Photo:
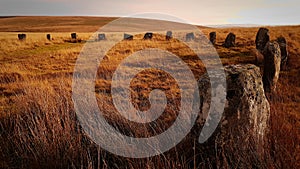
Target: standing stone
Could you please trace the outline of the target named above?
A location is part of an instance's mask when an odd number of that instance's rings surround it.
[[[186,41],[190,41],[195,39],[194,33],[192,31],[191,33],[187,33],[186,36]]]
[[[257,33],[255,42],[256,44],[256,49],[260,51],[261,52],[263,51],[267,43],[268,42],[270,41],[269,32],[270,31],[266,28],[260,28],[258,32]]]
[[[167,31],[166,36],[166,40],[170,40],[172,37],[172,31]]]
[[[210,41],[214,46],[216,42],[216,32],[212,32],[209,34],[210,38]]]
[[[18,39],[21,40],[25,40],[26,38],[26,34],[18,34]]]
[[[270,93],[270,92],[275,90],[276,88],[276,84],[278,80],[280,71],[281,57],[281,53],[279,44],[275,41],[273,42],[269,42],[267,43],[263,52],[264,58],[264,66],[263,77],[263,81],[265,92]]]
[[[46,36],[49,41],[51,41],[51,34],[47,34]]]
[[[199,80],[198,83],[200,99],[199,115],[194,130],[191,132],[196,135],[196,138],[205,136],[204,125],[207,119],[208,123],[205,127],[209,128],[211,126],[216,122],[215,118],[221,115],[221,119],[210,138],[203,144],[195,145],[200,148],[202,163],[203,165],[198,168],[264,168],[263,166],[267,167],[267,163],[264,159],[268,152],[267,145],[268,126],[270,114],[270,107],[265,95],[259,67],[249,64],[246,65],[231,65],[225,67],[226,81],[227,81],[226,86],[218,85],[214,84],[214,81],[218,81],[218,75],[216,74],[208,76],[207,74],[203,75]],[[221,100],[212,91],[212,87],[214,87],[217,93],[224,90],[217,90],[225,87],[226,95],[225,101]],[[218,110],[218,106],[211,104],[213,100],[215,103],[225,102],[225,110]],[[211,113],[207,112],[211,109]],[[221,111],[221,114],[216,112]]]
[[[279,37],[278,37],[276,41],[277,41],[280,47],[281,55],[281,69],[285,67],[287,63],[288,58],[287,43],[285,38],[281,36]]]
[[[125,32],[124,36],[124,40],[133,40],[133,35],[127,34]]]
[[[149,32],[147,32],[144,36],[144,38],[142,39],[147,40],[151,40],[153,37],[153,33]]]
[[[98,34],[98,41],[105,40],[106,40],[106,38],[105,34]]]
[[[77,34],[75,33],[71,33],[71,38],[73,39],[77,39]]]
[[[235,46],[235,42],[236,36],[234,33],[229,33],[226,38],[224,43],[223,46],[227,48],[234,47]]]

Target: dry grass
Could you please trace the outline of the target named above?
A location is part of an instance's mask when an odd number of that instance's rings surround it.
[[[113,155],[101,149],[91,142],[88,137],[84,135],[76,119],[71,96],[72,76],[77,56],[85,43],[69,43],[65,42],[70,36],[70,32],[77,31],[81,23],[87,25],[87,21],[83,22],[81,17],[67,22],[74,21],[76,26],[71,28],[63,27],[59,30],[53,30],[49,27],[42,28],[35,25],[28,29],[40,32],[59,32],[68,30],[64,33],[51,33],[54,39],[53,41],[46,40],[46,33],[29,33],[26,41],[17,41],[17,33],[0,33],[0,162],[0,168],[87,168],[97,167],[102,168],[175,168],[212,167],[214,161],[207,161],[206,156],[202,154],[200,149],[193,149],[195,142],[193,136],[188,136],[182,143],[163,155],[145,159],[129,159]],[[178,95],[178,88],[175,82],[169,75],[162,72],[150,70],[138,74],[136,79],[130,84],[133,91],[133,104],[142,110],[150,107],[147,99],[152,88],[161,88],[167,92],[167,97],[173,101],[168,104],[169,108],[161,119],[161,121],[157,121],[158,130],[153,130],[150,126],[132,125],[115,113],[111,103],[110,92],[110,77],[122,59],[134,52],[147,47],[157,47],[171,51],[181,57],[189,66],[197,78],[204,70],[202,63],[194,57],[192,52],[183,45],[174,40],[170,43],[163,42],[162,37],[156,36],[153,41],[146,42],[141,40],[125,41],[118,44],[108,53],[99,70],[95,88],[97,93],[97,98],[105,100],[107,107],[98,107],[107,110],[105,116],[110,123],[124,133],[139,136],[147,136],[164,131],[173,121],[176,117],[173,111],[177,109]],[[270,146],[271,163],[270,168],[299,168],[300,153],[300,135],[299,131],[300,123],[300,81],[298,77],[300,73],[299,49],[300,45],[300,26],[288,26],[284,27],[269,27],[272,40],[282,35],[287,38],[290,57],[287,68],[281,72],[277,91],[269,96],[271,107],[270,134],[269,138]],[[242,63],[254,63],[255,59],[252,51],[255,47],[254,42],[257,28],[229,28],[223,29],[203,28],[202,31],[207,35],[212,31],[217,31],[217,41],[216,48],[224,65]],[[234,32],[237,36],[237,46],[229,49],[221,47],[222,43],[229,32]],[[79,33],[80,38],[87,40],[91,33]],[[1,26],[0,32],[13,27]],[[88,25],[87,29],[80,29],[87,31],[91,29]],[[32,18],[29,23],[36,22]],[[2,17],[0,22],[4,22]]]

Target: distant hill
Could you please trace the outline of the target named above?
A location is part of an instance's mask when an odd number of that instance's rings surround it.
[[[82,17],[60,16],[14,16],[16,17],[10,16],[2,16],[0,19],[0,32],[74,32],[72,31],[81,32],[94,32],[98,30],[102,26],[118,18],[110,17]]]
[[[207,27],[216,28],[229,28],[240,27],[244,28],[259,27],[263,26],[265,25],[251,24],[223,24],[221,25],[207,25]]]
[[[95,32],[101,27],[112,21],[113,21],[119,18],[113,17],[92,17],[70,16],[0,16],[0,32]],[[146,19],[138,19],[134,18],[134,19],[123,20],[109,28],[113,31],[123,31],[124,29],[133,30],[140,30],[144,28],[148,28],[152,31],[161,30],[165,27],[173,27],[175,31],[175,29],[183,29],[190,26],[184,24],[175,22],[158,20]],[[122,24],[122,30],[117,29],[120,28],[117,24]],[[200,28],[207,28],[202,26],[197,26]]]

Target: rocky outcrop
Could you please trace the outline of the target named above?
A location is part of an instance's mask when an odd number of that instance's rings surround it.
[[[267,167],[264,158],[266,142],[266,136],[268,132],[268,123],[270,112],[269,104],[265,96],[263,86],[262,79],[259,68],[253,65],[234,65],[225,67],[227,86],[226,100],[225,109],[221,117],[221,120],[213,134],[204,144],[200,144],[202,153],[203,165],[208,163],[212,166],[204,166],[202,167],[219,168],[262,168]],[[218,99],[211,97],[211,90],[210,79],[206,74],[198,81],[201,99],[200,114],[196,125],[200,131],[203,127],[205,120],[215,118],[210,114],[207,115],[210,105],[211,99]],[[214,86],[215,88],[219,88],[221,86]]]
[[[236,36],[234,33],[229,33],[226,38],[224,44],[222,45],[226,48],[234,47],[235,46],[235,42]]]
[[[263,51],[267,43],[267,41],[268,43],[270,39],[269,34],[269,30],[266,28],[260,28],[258,32],[257,33],[255,42],[256,46],[256,49],[260,51],[261,52]]]
[[[281,57],[281,53],[279,44],[275,41],[271,42],[269,42],[267,43],[263,52],[264,58],[264,64],[263,77],[264,91],[268,93],[275,90],[276,88],[276,84],[278,80],[280,71]]]

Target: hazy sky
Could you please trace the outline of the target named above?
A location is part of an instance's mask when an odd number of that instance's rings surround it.
[[[221,24],[260,24],[269,25],[292,24],[300,24],[300,18],[299,14],[300,8],[300,0],[216,0],[0,0],[0,15],[48,15],[89,16],[128,16],[136,13],[151,12],[169,14],[187,21],[190,23],[195,23],[200,25]]]

